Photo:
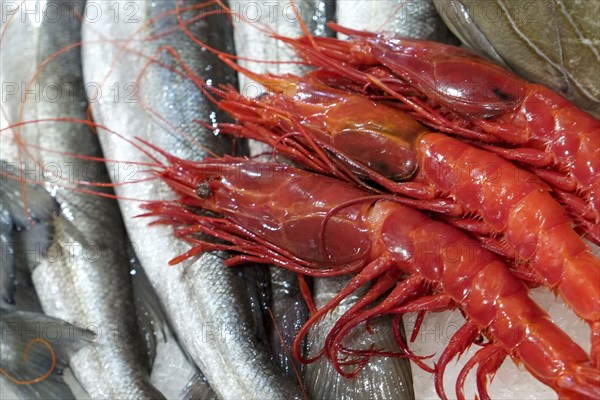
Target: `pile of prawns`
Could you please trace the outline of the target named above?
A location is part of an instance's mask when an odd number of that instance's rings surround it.
[[[478,395],[487,399],[486,383],[508,356],[524,365],[532,375],[564,397],[600,397],[600,263],[583,239],[600,245],[600,122],[546,87],[530,83],[467,50],[448,45],[351,30],[330,23],[331,28],[350,37],[346,40],[306,36],[296,39],[274,36],[290,45],[312,70],[304,76],[257,74],[238,66],[233,55],[216,51],[226,64],[262,84],[269,92],[258,98],[246,98],[231,86],[209,87],[196,79],[201,90],[236,121],[212,127],[222,133],[261,141],[271,146],[276,159],[288,162],[264,162],[227,156],[196,162],[179,159],[147,143],[165,159],[157,173],[179,197],[177,202],[146,203],[147,215],[175,227],[175,234],[193,245],[172,264],[206,251],[230,250],[229,266],[252,262],[274,264],[297,273],[312,313],[295,340],[294,355],[306,364],[325,356],[343,376],[354,377],[373,355],[408,357],[424,369],[434,373],[437,394],[444,399],[443,375],[448,363],[474,343],[482,345],[460,373],[456,385],[457,397],[464,398],[463,387],[468,373],[476,368]],[[460,309],[466,320],[432,368],[424,357],[411,352],[401,334],[401,317],[415,311],[422,322],[424,313]],[[529,296],[529,287],[544,286],[559,294],[570,308],[591,327],[591,352],[587,355]],[[401,352],[350,349],[343,340],[357,326],[384,315],[392,315],[394,332]],[[302,341],[313,325],[361,286],[369,289],[333,326],[321,350],[306,360],[301,353]],[[352,275],[352,281],[322,308],[315,309],[304,277],[328,277]]]

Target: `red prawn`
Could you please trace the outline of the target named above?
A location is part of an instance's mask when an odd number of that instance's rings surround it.
[[[544,86],[531,83],[467,50],[446,44],[353,30],[330,23],[332,30],[352,36],[347,40],[307,36],[297,39],[274,36],[291,45],[306,64],[326,69],[325,76],[329,84],[362,93],[366,91],[374,95],[396,100],[417,119],[435,129],[475,140],[482,146],[508,159],[522,163],[551,185],[557,198],[564,203],[581,230],[589,235],[589,239],[600,245],[600,121]]]
[[[537,177],[495,154],[442,134],[431,131],[402,111],[387,104],[371,100],[366,97],[330,88],[308,77],[300,78],[289,75],[281,77],[251,75],[276,93],[257,99],[248,99],[231,89],[218,92],[224,97],[219,103],[220,107],[238,120],[239,124],[220,124],[221,131],[263,141],[294,160],[321,173],[350,181],[353,170],[375,181],[394,193],[417,199],[396,200],[411,206],[460,217],[446,220],[477,235],[486,247],[515,261],[514,268],[520,277],[536,284],[542,284],[557,291],[577,314],[592,326],[592,359],[600,366],[600,262],[573,228],[573,222],[550,193],[550,188]],[[327,162],[326,151],[334,155],[332,168]],[[344,171],[345,163],[351,171]],[[394,182],[387,178],[393,178],[402,182]],[[335,162],[340,159],[347,163]]]
[[[342,342],[348,331],[362,322],[386,314],[400,315],[413,311],[434,311],[461,308],[468,321],[455,335],[435,367],[437,393],[446,399],[442,383],[446,365],[484,334],[491,342],[479,350],[461,373],[456,386],[458,398],[464,398],[462,387],[468,372],[477,365],[480,396],[489,398],[485,388],[486,376],[494,374],[507,355],[520,362],[539,380],[563,395],[593,398],[599,395],[600,371],[593,366],[589,356],[550,320],[546,313],[529,298],[527,287],[510,273],[506,265],[458,229],[397,203],[391,196],[373,196],[342,181],[276,163],[260,163],[229,157],[193,163],[165,154],[169,164],[157,174],[179,195],[179,203],[154,202],[145,206],[149,211],[145,216],[158,217],[155,222],[174,225],[176,235],[192,243],[193,249],[172,262],[177,262],[205,251],[226,250],[238,253],[227,261],[228,266],[248,262],[273,263],[301,274],[317,277],[356,274],[351,282],[304,325],[295,342],[295,356],[300,357],[300,344],[310,327],[356,289],[374,283],[367,295],[340,319],[327,338],[328,346],[307,363],[325,354],[343,375],[352,376],[378,351],[354,351],[343,346]],[[385,355],[408,356],[423,366],[421,359],[409,352],[398,333],[397,339],[406,352],[401,354],[379,353]],[[338,359],[338,352],[356,355],[358,360]],[[460,250],[461,257],[447,257],[449,247]],[[352,373],[345,372],[344,365],[358,365]],[[217,244],[197,235],[207,235],[220,240]],[[218,214],[209,216],[194,210],[205,210]]]

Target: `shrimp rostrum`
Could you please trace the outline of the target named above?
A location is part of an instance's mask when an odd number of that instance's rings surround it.
[[[365,96],[328,87],[311,75],[300,78],[293,76],[253,76],[273,92],[258,99],[247,99],[231,89],[221,91],[220,107],[236,118],[237,124],[219,124],[223,132],[260,140],[271,145],[277,153],[285,155],[306,168],[344,180],[369,185],[372,181],[385,191],[401,195],[395,201],[444,215],[446,221],[475,235],[485,247],[511,260],[512,271],[519,277],[533,285],[543,285],[556,291],[579,316],[590,324],[592,331],[592,359],[600,366],[600,262],[574,228],[575,224],[551,193],[552,189],[536,175],[520,168],[498,155],[452,137],[430,130],[391,103],[372,100]]]
[[[304,275],[318,277],[353,274],[351,282],[322,308],[314,313],[298,335],[294,352],[299,356],[300,343],[310,327],[356,289],[372,284],[362,299],[340,319],[328,335],[326,348],[312,358],[326,356],[343,375],[351,376],[378,351],[355,352],[342,344],[349,331],[366,321],[387,314],[399,316],[407,312],[423,312],[461,308],[467,322],[456,334],[434,368],[437,393],[444,399],[443,376],[446,365],[484,334],[488,341],[465,366],[456,385],[457,395],[463,399],[462,386],[469,371],[476,367],[481,397],[487,397],[485,384],[507,356],[523,364],[532,375],[562,395],[594,398],[600,395],[600,370],[594,367],[588,355],[549,319],[548,315],[529,298],[527,286],[512,275],[505,264],[461,231],[441,221],[435,221],[418,211],[400,204],[392,196],[372,195],[346,182],[279,164],[254,162],[237,158],[209,159],[199,163],[181,160],[167,154],[167,165],[157,173],[179,196],[177,203],[158,202],[147,204],[148,216],[157,217],[156,223],[173,224],[176,234],[193,244],[191,249],[173,262],[210,250],[229,250],[234,253],[227,264],[235,265],[249,261],[275,264]],[[426,368],[423,360],[409,351],[398,333],[399,346],[406,351],[396,355],[410,357]]]
[[[600,121],[544,86],[530,83],[468,50],[445,44],[367,32],[356,31],[331,24],[332,29],[351,36],[348,40],[307,36],[299,39],[277,37],[291,45],[306,63],[326,70],[326,81],[331,85],[396,101],[416,118],[432,128],[470,139],[508,159],[519,162],[550,184],[556,197],[564,204],[582,232],[586,233],[591,241],[600,245]]]

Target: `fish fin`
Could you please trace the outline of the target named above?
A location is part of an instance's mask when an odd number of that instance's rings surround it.
[[[75,399],[70,387],[65,383],[63,375],[70,356],[95,339],[94,333],[67,323],[62,320],[35,313],[0,309],[0,370],[2,378],[21,399]]]
[[[191,378],[182,391],[180,397],[183,400],[216,400],[217,396],[210,386],[208,382],[202,373],[198,371]]]
[[[0,179],[0,200],[11,216],[16,227],[20,229],[27,229],[36,224],[42,224],[48,221],[52,214],[56,214],[59,210],[59,206],[55,199],[41,186],[30,184],[21,185],[20,171],[16,163],[10,163],[0,159],[0,165],[2,173],[3,179]]]
[[[51,225],[45,221],[35,224],[28,224],[25,212],[21,209],[23,202],[19,203],[18,195],[8,196],[4,191],[6,183],[0,182],[3,193],[0,197],[0,255],[3,259],[0,263],[0,307],[8,309],[17,309],[25,311],[43,312],[30,279],[30,272],[39,260],[46,244],[50,243]],[[15,213],[20,214],[15,217]],[[0,160],[4,166],[4,162]]]

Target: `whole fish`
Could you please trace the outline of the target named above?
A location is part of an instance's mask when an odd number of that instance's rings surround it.
[[[596,116],[600,115],[600,26],[598,21],[600,13],[600,2],[589,1],[542,0],[523,2],[508,0],[484,1],[444,0],[435,0],[436,6],[444,20],[461,41],[474,50],[502,65],[509,67],[528,80],[546,85],[572,101],[580,107]]]
[[[90,189],[83,183],[87,181],[110,182],[104,164],[87,159],[70,158],[66,154],[97,157],[102,155],[97,138],[84,124],[56,122],[33,124],[23,128],[20,136],[28,146],[29,154],[23,155],[26,171],[40,171],[36,179],[44,180],[59,204],[61,211],[51,219],[53,230],[52,242],[38,265],[33,266],[32,278],[43,308],[46,314],[95,330],[99,340],[73,355],[70,365],[75,375],[92,398],[153,399],[165,398],[150,383],[149,376],[150,368],[135,319],[128,260],[125,251],[126,237],[117,203],[112,199],[80,193],[78,189]],[[47,63],[37,76],[33,87],[41,90],[39,101],[28,101],[25,105],[24,120],[32,121],[47,118],[86,118],[86,105],[81,66],[80,49],[75,47]],[[60,50],[80,41],[81,21],[73,15],[83,15],[83,2],[50,0],[45,6],[60,11],[60,17],[41,19],[38,48],[35,60],[22,60],[39,65]],[[110,189],[99,187],[97,191],[110,195]],[[72,186],[69,190],[61,187]]]
[[[86,82],[99,82],[104,91],[112,86],[138,82],[136,102],[105,101],[95,104],[92,110],[95,120],[130,138],[141,137],[183,158],[200,159],[206,155],[207,148],[218,153],[233,152],[233,144],[194,121],[210,122],[219,118],[214,109],[190,80],[181,77],[182,65],[175,60],[175,52],[188,69],[183,75],[197,74],[198,78],[211,83],[226,82],[229,72],[216,63],[214,58],[186,35],[181,25],[177,29],[176,6],[180,4],[181,19],[186,20],[203,12],[188,9],[203,6],[203,2],[133,2],[140,12],[135,15],[138,23],[114,22],[110,12],[111,3],[95,3],[103,9],[102,18],[94,23],[85,24],[83,58]],[[300,398],[300,390],[294,382],[283,376],[271,362],[268,352],[255,336],[256,329],[250,307],[245,298],[245,280],[241,274],[224,266],[222,253],[209,253],[171,268],[167,267],[170,260],[189,250],[189,246],[175,237],[170,229],[157,226],[147,227],[147,221],[133,218],[141,213],[138,202],[123,200],[120,204],[131,239],[136,245],[139,259],[170,319],[180,341],[219,397],[229,399],[272,398]],[[186,29],[225,51],[234,51],[225,18],[218,16],[183,25]],[[174,198],[167,188],[154,180],[118,186],[117,192],[121,197],[148,200],[169,200]],[[106,158],[133,161],[148,161],[141,152],[117,137],[99,130]],[[102,38],[124,39],[129,46],[119,59],[119,45],[114,42],[92,43]],[[138,170],[135,175],[117,177],[117,181],[145,177]],[[147,29],[135,32],[147,22]],[[234,83],[232,74],[228,81]]]
[[[0,308],[0,363],[1,373],[0,378],[1,386],[8,386],[21,399],[47,399],[66,400],[75,398],[69,387],[63,379],[63,372],[68,362],[69,358],[96,339],[94,333],[69,324],[62,320],[35,313],[11,310]]]

